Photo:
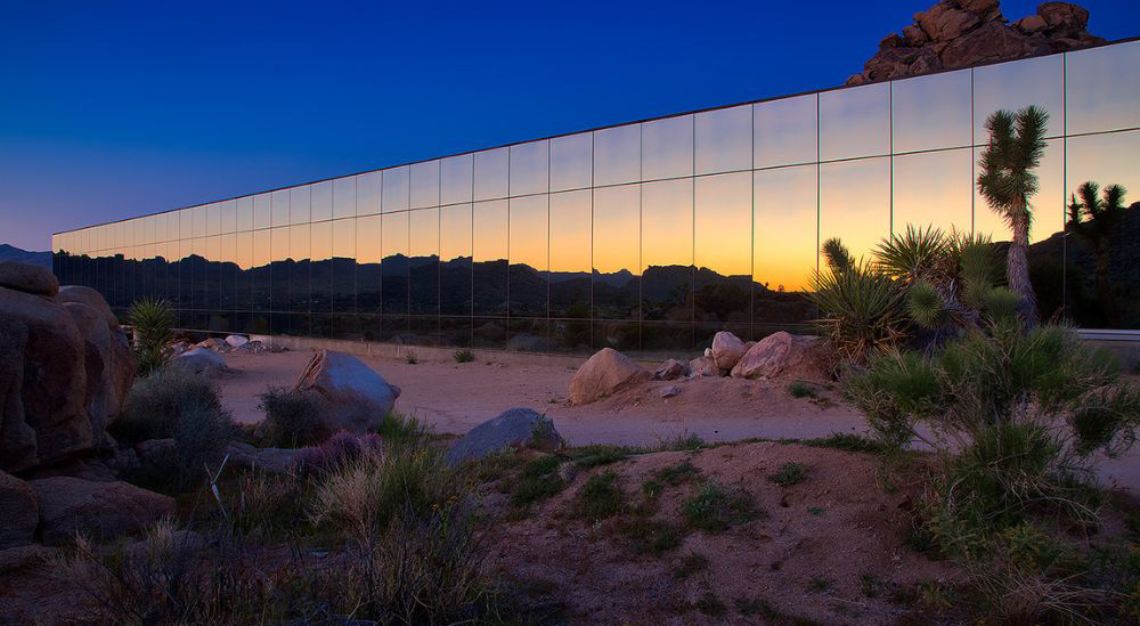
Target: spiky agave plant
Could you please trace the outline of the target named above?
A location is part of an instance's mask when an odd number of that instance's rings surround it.
[[[144,298],[133,302],[127,318],[134,329],[134,346],[138,361],[140,374],[145,374],[164,367],[169,357],[167,347],[172,337],[172,329],[176,320],[173,309],[166,299]]]
[[[1041,108],[1030,106],[1015,113],[1002,110],[996,111],[987,119],[986,126],[989,136],[989,142],[981,157],[981,173],[976,181],[978,189],[993,210],[1009,224],[1012,235],[1007,257],[1007,274],[1009,287],[1021,297],[1020,315],[1029,327],[1035,326],[1038,320],[1036,296],[1030,280],[1027,255],[1032,214],[1030,199],[1039,189],[1038,180],[1033,171],[1039,164],[1046,145],[1044,139],[1048,114]]]
[[[883,240],[877,245],[874,251],[877,266],[880,270],[894,278],[909,284],[922,280],[935,280],[946,276],[952,272],[949,262],[950,241],[942,230],[931,225],[920,227],[908,224],[904,232]]]

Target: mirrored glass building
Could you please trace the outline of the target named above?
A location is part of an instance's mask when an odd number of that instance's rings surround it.
[[[805,298],[823,239],[838,236],[859,256],[909,223],[1008,237],[1008,229],[974,188],[988,114],[1038,104],[1050,114],[1047,145],[1033,207],[1031,269],[1044,316],[1060,316],[1086,327],[1140,328],[1140,211],[1126,218],[1115,235],[1112,275],[1120,315],[1109,323],[1096,298],[1093,249],[1065,233],[1067,195],[1086,179],[1130,188],[1129,203],[1140,196],[1140,40],[1086,50],[681,114],[412,163],[54,234],[54,268],[63,283],[88,285],[101,291],[120,314],[137,298],[153,295],[173,302],[184,329],[526,350],[586,352],[606,345],[633,352],[700,350],[718,329],[757,339],[777,329],[803,329],[817,313]]]

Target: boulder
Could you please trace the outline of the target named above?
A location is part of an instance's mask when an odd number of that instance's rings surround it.
[[[607,347],[597,352],[578,368],[571,380],[569,396],[571,405],[580,405],[590,403],[651,379],[652,375],[632,359],[613,349]]]
[[[1078,33],[1083,31],[1087,28],[1089,17],[1089,11],[1075,4],[1063,2],[1045,2],[1037,7],[1037,15],[1041,17],[1051,30],[1059,30],[1068,33]]]
[[[30,544],[0,550],[0,574],[5,574],[46,563],[59,554],[60,550],[56,548],[50,548],[36,544]]]
[[[720,376],[720,370],[717,366],[713,357],[707,355],[690,360],[689,364],[690,376],[695,377],[711,377]]]
[[[239,335],[228,335],[224,340],[226,344],[232,348],[240,348],[251,342],[247,337]]]
[[[670,385],[663,388],[659,391],[660,398],[666,399],[674,397],[681,393],[681,388],[676,385]]]
[[[750,379],[759,378],[774,378],[800,369],[805,366],[810,366],[813,358],[812,351],[817,343],[817,337],[794,335],[783,331],[779,331],[761,340],[746,353],[731,373],[733,377]]]
[[[228,343],[222,339],[212,337],[204,340],[195,345],[196,347],[218,352],[225,351],[229,349]]]
[[[682,378],[688,375],[688,366],[678,360],[670,358],[664,361],[654,372],[653,378],[657,380],[673,380]]]
[[[39,509],[38,500],[34,491],[30,485],[4,472],[0,472],[0,550],[26,545],[32,543],[39,521]]]
[[[135,377],[137,364],[127,338],[113,317],[109,320],[104,312],[89,304],[78,302],[65,302],[64,306],[70,314],[84,340],[85,352],[84,362],[87,379],[84,401],[94,435],[101,434],[118,416]]]
[[[977,29],[949,43],[940,56],[946,68],[951,69],[963,68],[982,63],[1012,59],[1050,52],[1049,44],[1043,39],[1032,38],[1007,25],[995,22],[988,22]]]
[[[124,482],[93,482],[71,477],[54,477],[29,481],[40,501],[40,525],[42,542],[50,546],[69,542],[77,532],[102,540],[109,540],[140,531],[162,518],[175,514],[175,503],[172,498],[145,490]]]
[[[25,451],[20,454],[0,457],[0,470],[14,471],[55,461],[75,452],[90,449],[96,440],[85,407],[87,376],[85,365],[86,344],[72,316],[65,307],[47,298],[0,287],[0,316],[7,331],[17,335],[15,340],[0,341],[5,344],[7,368],[19,366],[24,376],[19,382],[21,409],[15,411],[9,398],[0,424],[4,425],[0,447],[6,450],[14,447]],[[35,432],[35,450],[29,454],[25,439],[28,430],[13,424],[20,421]],[[18,345],[24,336],[22,355],[18,353]],[[23,414],[22,418],[8,413]]]
[[[171,360],[171,365],[184,368],[191,372],[196,374],[213,375],[226,370],[226,363],[223,356],[212,350],[196,346],[174,356]]]
[[[59,285],[58,280],[51,270],[40,266],[12,261],[0,261],[0,287],[6,288],[30,294],[52,297],[56,296],[59,291]]]
[[[56,300],[64,304],[73,303],[84,304],[97,310],[106,320],[108,326],[119,331],[119,320],[112,311],[103,296],[97,291],[89,287],[76,285],[66,285],[60,287]]]
[[[979,16],[974,13],[956,8],[945,2],[940,2],[926,11],[918,13],[914,16],[915,21],[932,41],[939,42],[950,41],[960,36],[980,23]]]
[[[328,432],[343,430],[354,433],[375,432],[379,427],[382,420],[392,409],[400,393],[399,388],[390,384],[378,373],[355,357],[344,353],[322,350],[314,355],[304,370],[294,388],[300,392],[314,398],[324,408],[319,414],[326,423]]]
[[[36,461],[36,432],[25,419],[22,397],[24,370],[24,354],[28,336],[27,326],[14,320],[0,317],[0,469],[15,471],[33,466]]]
[[[446,459],[449,464],[455,465],[464,461],[477,459],[509,449],[536,449],[546,451],[554,451],[564,447],[564,441],[549,417],[527,408],[514,408],[506,411],[498,416],[475,427],[463,437],[448,451]]]
[[[227,466],[254,469],[276,474],[287,473],[295,467],[300,450],[284,448],[260,448],[241,442],[230,442],[225,449],[225,453],[228,457]]]
[[[745,353],[746,349],[745,343],[733,333],[726,331],[719,331],[714,336],[711,347],[712,355],[717,367],[723,372],[727,372],[731,370]]]
[[[1047,26],[1045,19],[1038,15],[1030,15],[1018,20],[1014,25],[1020,30],[1026,33],[1034,33],[1045,29]]]

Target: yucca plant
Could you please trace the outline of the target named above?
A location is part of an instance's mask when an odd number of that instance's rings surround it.
[[[921,280],[938,279],[951,273],[952,269],[949,265],[950,241],[943,231],[933,226],[919,227],[909,224],[901,235],[894,235],[881,241],[874,250],[877,267],[889,276],[909,284]]]
[[[1007,274],[1009,287],[1021,297],[1021,315],[1029,327],[1036,325],[1038,318],[1036,296],[1030,280],[1027,255],[1032,214],[1030,199],[1038,190],[1038,177],[1032,172],[1039,164],[1046,145],[1044,139],[1048,114],[1041,108],[1030,106],[1015,113],[1002,110],[996,111],[987,119],[986,128],[989,134],[989,142],[981,157],[981,173],[976,181],[978,189],[993,210],[1001,215],[1010,226],[1012,237],[1007,256]]]
[[[1121,321],[1109,275],[1111,264],[1111,237],[1125,210],[1124,198],[1126,191],[1122,185],[1112,185],[1104,189],[1102,198],[1098,197],[1099,185],[1091,180],[1081,185],[1075,194],[1071,194],[1069,208],[1069,224],[1070,230],[1089,243],[1096,251],[1096,281],[1098,296],[1107,323],[1112,326],[1118,326]]]
[[[172,329],[176,320],[175,314],[169,302],[163,299],[145,298],[133,302],[127,318],[134,330],[134,347],[138,360],[140,374],[144,375],[165,366],[169,358],[168,345],[172,338]]]

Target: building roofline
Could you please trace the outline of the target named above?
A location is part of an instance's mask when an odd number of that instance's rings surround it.
[[[543,141],[684,116],[811,95],[816,95],[871,85],[896,82],[1026,60],[1061,55],[1139,41],[1139,35],[1073,50],[1038,54],[1014,59],[985,62],[961,68],[946,69],[894,79],[887,79],[855,85],[842,85],[821,89],[800,91],[782,95],[706,107],[565,132],[551,135],[509,142],[482,148],[472,149],[343,174],[304,182],[300,182],[259,191],[147,213],[140,215],[101,222],[67,230],[53,232],[52,236],[70,233],[188,209],[310,185],[434,161]]]

